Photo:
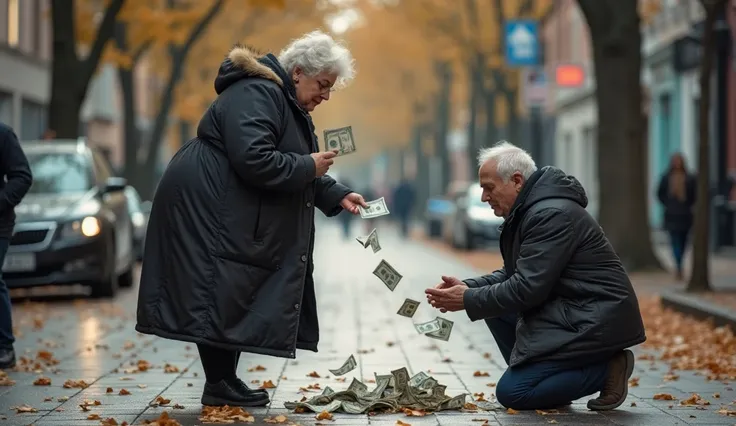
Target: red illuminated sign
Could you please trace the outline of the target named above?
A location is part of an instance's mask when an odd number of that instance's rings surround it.
[[[559,87],[579,87],[584,83],[585,77],[585,72],[582,67],[575,65],[560,65],[556,67],[555,77],[556,85]]]

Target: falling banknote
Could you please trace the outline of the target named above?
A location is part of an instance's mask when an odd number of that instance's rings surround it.
[[[368,219],[390,214],[384,198],[385,197],[381,197],[381,198],[367,202],[368,207],[366,208],[359,206],[360,216],[364,219]]]
[[[439,321],[436,319],[430,321],[418,324],[414,324],[416,331],[421,334],[425,334],[439,331],[441,328]]]
[[[378,240],[377,229],[374,228],[371,232],[367,237],[357,237],[356,240],[366,249],[370,244],[374,254],[382,249]]]
[[[420,302],[413,300],[407,298],[402,305],[397,313],[399,315],[411,318],[415,313],[420,304]]]
[[[340,368],[334,370],[330,369],[329,371],[336,376],[341,376],[351,371],[357,367],[357,363],[352,353],[350,356],[344,363]]]
[[[404,277],[399,273],[389,264],[385,260],[381,260],[373,272],[373,274],[379,278],[391,291],[394,291],[399,281]]]
[[[326,130],[324,131],[325,147],[325,151],[332,151],[337,150],[338,152],[337,156],[346,155],[357,151],[354,140],[351,126]]]
[[[436,321],[439,325],[439,330],[425,333],[425,336],[445,341],[448,341],[453,327],[453,322],[444,318],[436,317],[434,321]]]

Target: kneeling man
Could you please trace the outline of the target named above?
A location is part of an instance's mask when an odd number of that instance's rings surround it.
[[[636,294],[619,258],[596,221],[586,210],[587,196],[578,180],[553,167],[538,169],[529,154],[514,145],[504,142],[481,151],[479,175],[483,201],[488,203],[496,215],[504,217],[500,245],[504,267],[488,275],[462,281],[451,277],[442,277],[443,282],[426,291],[429,303],[443,312],[465,310],[472,321],[484,319],[509,366],[497,384],[496,397],[503,406],[519,410],[555,408],[566,405],[577,399],[600,392],[597,398],[589,400],[587,405],[590,410],[609,410],[619,407],[627,397],[629,376],[633,373],[634,355],[627,348],[646,341],[645,333]]]

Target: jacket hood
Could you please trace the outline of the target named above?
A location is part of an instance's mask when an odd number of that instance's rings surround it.
[[[578,180],[573,176],[567,174],[559,168],[547,166],[540,169],[531,176],[520,196],[520,203],[525,210],[540,201],[552,198],[561,199],[569,199],[579,204],[584,208],[587,207],[588,201],[584,188]],[[531,185],[528,189],[525,187]]]
[[[239,80],[249,78],[260,78],[270,80],[284,88],[284,82],[291,82],[275,55],[262,53],[255,49],[244,45],[236,45],[230,51],[225,59],[220,66],[214,83],[216,92],[219,95],[228,87]]]

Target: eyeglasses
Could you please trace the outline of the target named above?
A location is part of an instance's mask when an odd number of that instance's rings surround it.
[[[330,86],[330,84],[323,81],[317,81],[320,91],[320,93],[323,94],[330,93],[335,91],[335,87]]]

